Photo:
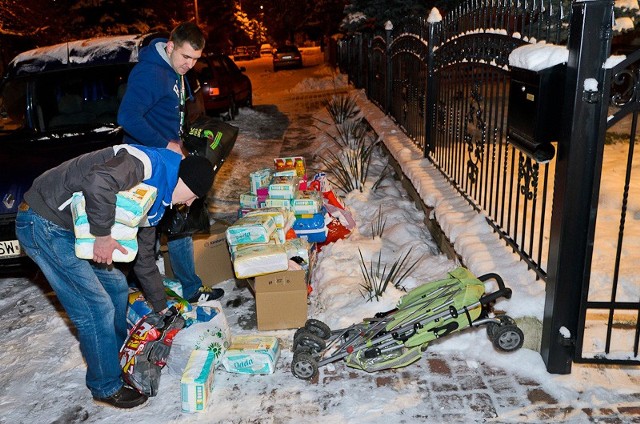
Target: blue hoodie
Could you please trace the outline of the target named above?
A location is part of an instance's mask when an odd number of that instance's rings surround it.
[[[129,75],[127,89],[120,105],[118,113],[118,124],[124,128],[125,132],[124,143],[140,144],[152,147],[166,147],[169,140],[180,140],[180,90],[181,78],[170,65],[165,50],[167,39],[153,39],[149,45],[141,49],[139,55],[139,60]]]

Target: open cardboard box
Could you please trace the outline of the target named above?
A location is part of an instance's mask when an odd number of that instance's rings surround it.
[[[257,326],[258,330],[271,330],[303,327],[307,319],[307,285],[309,274],[306,270],[287,270],[258,276],[249,280],[249,284],[255,296],[256,304]]]
[[[201,278],[204,286],[211,286],[235,277],[232,267],[232,264],[226,240],[226,231],[227,225],[217,222],[211,226],[209,234],[193,234],[195,270],[197,275]],[[164,261],[165,271],[165,275],[170,278],[175,278],[170,262],[167,246],[162,244],[161,251]]]

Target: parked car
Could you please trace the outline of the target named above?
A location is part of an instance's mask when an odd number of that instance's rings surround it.
[[[249,78],[245,73],[246,67],[239,67],[226,54],[206,54],[199,59],[194,67],[195,74],[201,85],[205,111],[209,114],[220,114],[224,119],[233,120],[237,114],[239,106],[252,107],[252,85]]]
[[[262,57],[261,56],[260,52],[257,46],[248,46],[247,48],[251,59],[258,58]]]
[[[300,68],[303,66],[302,61],[302,57],[301,53],[297,47],[292,45],[284,45],[275,49],[273,56],[273,69],[275,73],[278,69],[289,68]]]
[[[260,54],[263,55],[270,55],[273,53],[273,49],[270,43],[265,43],[261,45],[260,50]]]
[[[75,41],[31,50],[18,55],[8,65],[6,74],[0,83],[0,149],[0,244],[0,267],[4,269],[29,262],[21,251],[15,235],[15,217],[24,194],[38,175],[72,157],[122,142],[122,131],[117,122],[117,111],[126,87],[128,76],[138,57],[138,50],[160,34],[142,35],[107,37]],[[194,113],[188,101],[187,117],[196,117],[199,113]]]
[[[233,59],[237,61],[240,60],[247,60],[251,59],[251,56],[249,51],[247,47],[245,46],[239,46],[235,48],[233,55]]]

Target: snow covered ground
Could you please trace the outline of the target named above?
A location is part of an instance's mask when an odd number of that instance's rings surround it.
[[[350,423],[417,422],[545,422],[544,416],[537,413],[530,392],[537,390],[547,394],[549,403],[568,410],[561,420],[556,415],[551,421],[584,422],[590,418],[584,412],[588,407],[602,410],[637,405],[640,370],[635,368],[574,365],[572,375],[548,375],[538,352],[525,348],[508,354],[495,351],[482,328],[457,333],[430,345],[423,359],[397,372],[387,371],[372,374],[351,370],[340,361],[320,369],[319,379],[309,382],[297,379],[290,373],[292,329],[263,333],[280,337],[284,347],[274,375],[258,376],[231,374],[217,368],[212,399],[207,414],[180,413],[180,376],[164,371],[159,392],[142,410],[124,412],[95,405],[84,385],[85,368],[72,327],[46,283],[20,278],[4,278],[0,280],[1,336],[4,348],[0,353],[0,423],[134,422],[139,423],[279,423],[302,422]],[[405,292],[389,287],[379,302],[367,302],[360,292],[361,277],[359,250],[366,259],[382,255],[383,262],[391,262],[406,252],[419,264],[404,283],[407,290],[443,276],[458,265],[439,252],[422,222],[424,218],[397,180],[387,176],[375,191],[371,188],[388,160],[376,152],[364,191],[348,194],[344,199],[358,224],[351,236],[322,249],[313,278],[309,316],[325,322],[335,329],[392,308]],[[242,129],[233,153],[216,178],[214,189],[214,216],[231,217],[236,207],[237,194],[249,189],[248,172],[270,165],[272,158],[284,153],[304,155],[317,165],[316,153],[332,147],[324,132],[331,130],[327,112],[321,109],[310,116],[296,117],[279,112],[269,100],[296,86],[306,90],[344,83],[323,66],[308,67],[301,71],[269,72],[269,58],[243,63],[254,84],[256,109],[242,109],[235,124]],[[434,206],[436,217],[473,273],[498,272],[515,292],[512,300],[500,300],[496,306],[516,317],[528,316],[541,317],[545,290],[474,212],[431,168],[399,130],[359,93],[359,105],[409,175],[416,179],[418,191]],[[233,334],[256,334],[252,293],[241,283],[230,280],[220,285],[227,291],[222,303]],[[372,237],[371,224],[380,209],[387,221],[382,237]],[[451,373],[437,373],[435,363],[451,368]],[[504,376],[503,392],[496,388],[496,376]],[[467,384],[451,375],[468,377]]]

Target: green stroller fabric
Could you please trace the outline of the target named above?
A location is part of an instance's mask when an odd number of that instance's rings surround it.
[[[485,285],[465,268],[460,267],[450,272],[447,278],[427,283],[414,289],[401,298],[395,311],[383,318],[369,320],[365,325],[364,335],[373,333],[366,343],[372,348],[357,351],[344,358],[348,366],[371,372],[382,369],[403,367],[419,359],[429,342],[470,326],[480,315],[483,309],[479,299],[485,294]],[[367,354],[373,349],[377,349],[377,356]],[[383,333],[379,324],[385,323]]]

